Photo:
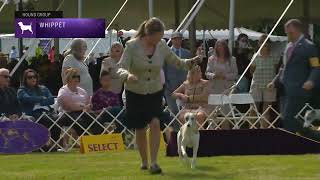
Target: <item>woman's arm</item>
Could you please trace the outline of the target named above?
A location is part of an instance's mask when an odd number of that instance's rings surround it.
[[[216,76],[216,74],[214,72],[214,58],[216,57],[212,56],[208,59],[208,61],[207,66],[205,74],[207,78],[207,79],[211,80],[215,78]]]
[[[43,97],[44,97],[41,102],[40,105],[43,106],[49,106],[53,104],[54,104],[54,98],[51,93],[47,87],[43,87]]]
[[[43,100],[43,97],[39,96],[33,96],[28,94],[25,90],[26,89],[19,89],[17,93],[18,100],[23,103],[30,103],[34,104],[39,103]]]
[[[132,62],[132,59],[130,51],[130,46],[128,43],[125,49],[118,64],[119,70],[118,68],[117,73],[123,83],[124,82],[128,79],[129,74],[130,75],[129,71],[128,71]]]
[[[172,93],[172,97],[176,99],[181,98],[182,94],[183,96],[185,91],[185,87],[184,83],[182,84]]]
[[[72,112],[75,111],[80,111],[84,110],[86,106],[83,104],[75,103],[73,102],[71,97],[67,96],[62,96],[59,100],[64,110]]]
[[[165,62],[174,66],[180,69],[184,69],[187,70],[192,68],[197,62],[201,62],[201,60],[198,56],[190,59],[181,59],[168,47],[166,43],[162,41],[162,44],[161,44],[163,52],[165,55]]]

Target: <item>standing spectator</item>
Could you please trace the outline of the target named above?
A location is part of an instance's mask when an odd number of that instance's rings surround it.
[[[123,47],[121,43],[120,42],[116,42],[112,44],[110,51],[110,57],[104,59],[102,62],[101,68],[101,72],[106,71],[110,73],[111,77],[111,83],[110,90],[114,93],[118,95],[121,103],[121,106],[123,106],[122,97],[123,82],[121,80],[118,74],[117,73],[118,69],[118,65],[117,65],[123,53]]]
[[[67,55],[64,60],[63,62],[62,69],[62,79],[65,85],[65,73],[68,68],[75,68],[79,70],[80,77],[80,84],[79,86],[85,90],[88,94],[90,96],[92,96],[93,92],[93,84],[92,79],[89,73],[88,67],[85,63],[84,61],[85,57],[85,53],[87,49],[87,47],[86,43],[84,39],[77,38],[72,41],[71,46],[71,54]]]
[[[10,61],[17,61],[18,59],[17,60],[18,56],[18,53],[15,46],[12,46],[10,51],[9,56]]]
[[[162,171],[157,162],[157,156],[159,148],[160,138],[160,125],[159,118],[163,113],[163,106],[162,102],[163,94],[163,86],[160,80],[160,72],[164,63],[165,62],[181,68],[190,68],[200,60],[200,58],[196,57],[192,59],[184,60],[181,59],[172,52],[165,42],[161,40],[165,29],[164,25],[160,19],[153,17],[143,22],[140,26],[134,39],[127,42],[127,45],[121,58],[119,63],[120,67],[118,71],[121,78],[125,83],[126,101],[126,124],[128,128],[134,128],[136,131],[136,141],[142,162],[141,169],[144,170],[148,169],[147,141],[146,136],[146,128],[148,124],[150,128],[150,155],[151,159],[150,174],[160,174]]]
[[[19,102],[17,98],[17,96],[16,91],[12,88],[9,87],[10,79],[9,70],[2,68],[0,70],[0,115],[4,114],[7,117],[12,120],[17,120],[21,115],[21,110]]]
[[[169,108],[174,114],[178,114],[178,108],[176,102],[176,100],[171,96],[174,90],[175,91],[185,80],[187,75],[187,71],[182,69],[179,69],[172,65],[165,63],[163,68],[165,76],[165,96],[167,104]],[[182,40],[183,36],[182,33],[178,32],[174,32],[171,36],[171,40],[172,44],[171,50],[179,57],[184,59],[189,58],[190,58],[191,54],[190,53],[187,49],[182,48]]]
[[[272,81],[276,74],[276,69],[279,61],[279,57],[271,56],[270,53],[270,41],[269,39],[261,50],[259,55],[256,57],[255,62],[251,65],[251,72],[253,73],[253,77],[250,89],[250,92],[254,99],[258,108],[263,113],[267,109],[269,105],[276,101],[276,88],[267,88],[268,83]],[[268,111],[265,115],[264,119],[262,118],[260,122],[260,128],[267,128],[269,124],[266,121],[270,122],[270,114]],[[259,40],[258,45],[260,47],[267,37],[267,35],[262,35]],[[260,108],[262,105],[262,109]]]
[[[48,55],[48,59],[49,59],[51,63],[54,63],[55,59],[54,58],[54,53],[55,47],[53,46],[49,51]]]
[[[251,46],[249,44],[249,39],[247,35],[242,33],[238,36],[234,50],[233,55],[236,59],[237,66],[238,70],[238,76],[240,77],[243,73],[245,69],[246,69],[250,62],[250,60],[253,54],[253,50]],[[251,73],[248,70],[241,80],[237,88],[237,92],[240,93],[248,93],[249,91],[250,84],[252,77]]]
[[[209,80],[209,93],[212,94],[220,94],[231,87],[234,83],[237,77],[238,71],[237,67],[236,60],[235,58],[231,56],[227,43],[223,40],[220,40],[216,42],[214,50],[215,50],[215,55],[210,57],[208,60],[207,68],[206,72],[206,76]]]
[[[225,94],[227,89],[231,88],[236,80],[238,71],[236,61],[234,57],[232,57],[230,52],[226,41],[222,40],[218,40],[215,45],[214,49],[215,55],[209,57],[206,72],[206,76],[208,80],[209,78],[209,93],[212,94]],[[226,115],[230,112],[230,108],[227,106],[223,106],[222,108],[222,112]],[[228,129],[230,128],[230,124],[226,121],[224,121],[221,126],[222,129]]]
[[[282,84],[284,88],[284,102],[282,103],[284,108],[282,114],[283,118],[282,119],[283,127],[289,131],[295,133],[297,132],[309,138],[320,141],[320,133],[311,129],[303,127],[303,122],[295,118],[295,117],[305,105],[307,103],[311,103],[311,107],[315,104],[311,100],[316,99],[320,96],[316,90],[316,85],[320,83],[320,68],[319,55],[315,46],[312,42],[306,39],[303,34],[303,25],[299,19],[290,19],[285,25],[285,31],[288,37],[289,44],[288,42],[284,55],[284,68],[277,76],[273,82],[268,85],[268,88],[278,84]],[[320,108],[315,106],[314,108]]]

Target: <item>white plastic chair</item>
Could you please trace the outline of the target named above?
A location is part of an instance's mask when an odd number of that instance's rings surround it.
[[[209,116],[209,117],[211,121],[208,127],[211,127],[213,123],[214,124],[218,127],[220,127],[224,121],[227,121],[233,124],[234,125],[233,129],[237,129],[239,128],[235,125],[238,124],[231,121],[235,116],[234,111],[232,111],[232,108],[231,101],[230,97],[224,94],[210,94],[208,98],[208,104],[216,106]]]
[[[232,110],[235,115],[232,119],[237,120],[237,126],[241,126],[243,122],[247,122],[252,126],[249,128],[256,128],[255,126],[261,118],[260,119],[261,115],[259,112],[257,108],[254,100],[251,94],[231,94],[230,97],[232,107],[231,111]],[[248,111],[244,113],[242,113],[235,108],[234,105],[250,105],[250,107]],[[250,112],[253,111],[256,113],[256,116],[252,116],[251,117]],[[249,120],[255,120],[255,122],[251,123],[253,122]]]

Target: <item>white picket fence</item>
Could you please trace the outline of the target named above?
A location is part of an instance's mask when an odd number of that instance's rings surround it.
[[[90,130],[94,125],[102,128],[103,130],[102,134],[110,134],[116,131],[122,135],[127,149],[131,149],[135,147],[135,135],[134,130],[127,128],[119,117],[125,111],[125,107],[115,116],[105,108],[99,115],[93,115],[87,112],[83,111],[78,117],[74,118],[67,113],[60,114],[56,119],[54,119],[44,112],[38,119],[32,121],[39,123],[44,117],[52,121],[52,125],[48,128],[49,130],[54,126],[58,126],[61,130],[60,138],[56,141],[50,138],[51,145],[50,146],[49,153],[56,146],[60,149],[67,152],[80,145],[80,137],[86,134],[91,135],[93,134]],[[199,124],[199,129],[216,130],[222,129],[222,123],[228,123],[231,129],[247,128],[254,129],[259,129],[263,120],[268,125],[264,128],[276,128],[276,124],[279,120],[281,116],[271,105],[261,114],[258,111],[254,103],[251,102],[254,100],[249,98],[249,103],[246,99],[245,103],[239,101],[239,97],[235,97],[235,102],[231,97],[224,99],[226,97],[221,97],[221,103],[214,103],[212,99],[209,98],[209,103],[216,106],[206,118],[203,124]],[[164,111],[170,114],[171,120],[164,124],[165,128],[161,131],[163,133],[168,130],[174,123],[180,127],[183,123],[179,120],[179,116],[186,109],[182,108],[175,116],[167,106]],[[307,103],[302,110],[298,113],[296,117],[305,122],[304,115],[304,111],[314,109]],[[69,132],[75,125],[79,126],[83,131],[83,133],[74,138],[73,134]],[[97,120],[105,113],[113,118],[110,122],[102,124]],[[62,119],[68,117],[72,122],[72,124],[66,127],[61,127],[58,122]],[[250,104],[250,108],[246,112],[242,113],[236,107],[237,104]],[[92,120],[90,124],[86,127],[83,127],[78,120],[84,116]],[[273,118],[268,119],[264,116],[268,113],[272,115]],[[67,146],[62,143],[60,143],[66,139],[68,139]],[[228,111],[226,112],[225,108],[221,108],[228,106]],[[0,119],[4,120],[7,118],[3,116]],[[21,119],[27,119],[24,115]],[[312,124],[310,128],[315,128]],[[43,152],[45,150],[39,149]],[[216,98],[215,96],[210,98]]]

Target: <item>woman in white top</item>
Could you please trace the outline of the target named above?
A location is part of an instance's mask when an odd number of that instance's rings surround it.
[[[68,113],[73,119],[77,119],[83,111],[91,112],[91,107],[90,98],[86,91],[79,86],[80,80],[79,70],[74,68],[70,68],[65,71],[65,77],[66,85],[60,88],[57,99],[58,105],[59,115],[63,114],[63,112]],[[91,123],[93,121],[90,117],[85,114],[84,113],[78,121],[77,121],[83,128],[76,125],[73,127],[76,131],[79,136],[83,134],[83,129],[88,127]],[[70,126],[73,122],[66,115],[61,122],[64,126]],[[96,128],[92,127],[91,132],[95,134],[95,129]]]
[[[87,49],[87,47],[86,43],[84,39],[75,39],[72,41],[71,48],[71,54],[67,55],[64,60],[63,62],[62,69],[62,79],[65,85],[65,71],[69,68],[75,68],[79,70],[79,74],[81,78],[79,86],[85,90],[88,94],[90,96],[94,95],[93,94],[93,84],[92,79],[89,73],[88,67],[85,63],[84,61],[85,57],[85,53]]]

